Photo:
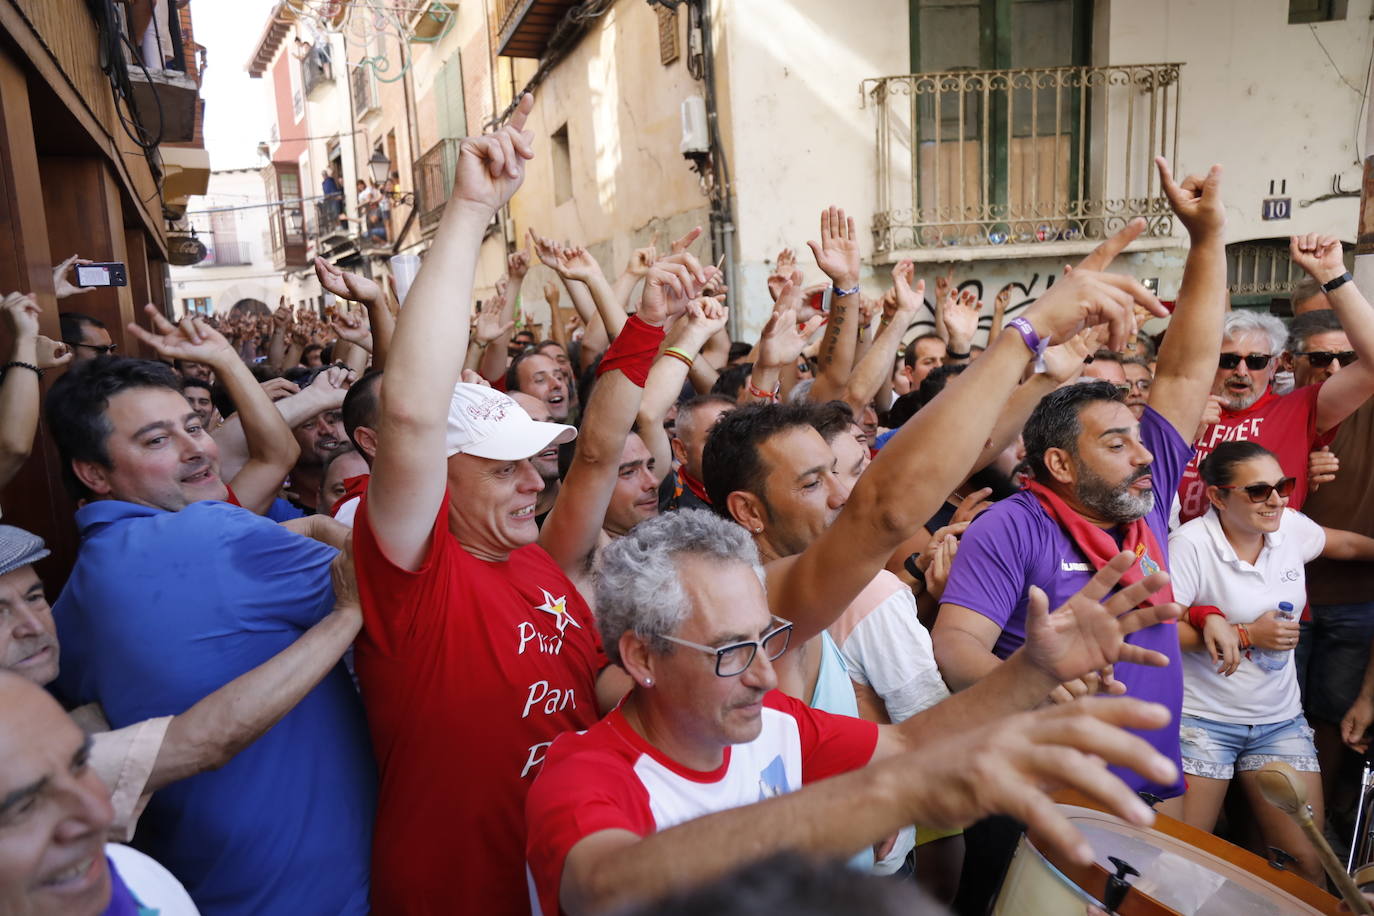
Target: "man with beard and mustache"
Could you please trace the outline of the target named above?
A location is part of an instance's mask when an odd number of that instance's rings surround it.
[[[1298,481],[1288,507],[1300,511],[1309,493],[1309,453],[1328,443],[1334,429],[1374,394],[1374,310],[1345,270],[1340,240],[1329,236],[1294,236],[1290,244],[1291,259],[1321,285],[1348,338],[1355,360],[1325,381],[1300,387],[1283,396],[1269,390],[1288,333],[1278,318],[1258,313],[1238,311],[1227,314],[1220,359],[1213,383],[1213,393],[1222,399],[1221,420],[1205,428],[1194,444],[1195,454],[1185,472],[1179,491],[1181,521],[1187,521],[1206,513],[1209,505],[1198,469],[1202,460],[1222,441],[1254,441],[1273,452],[1286,472],[1294,474]]]
[[[964,534],[945,589],[933,637],[937,661],[951,689],[963,690],[992,673],[1025,641],[1026,609],[1034,591],[1044,591],[1053,607],[1081,587],[1105,563],[1125,549],[1137,558],[1122,582],[1134,581],[1166,566],[1170,499],[1192,453],[1187,438],[1195,432],[1207,398],[1220,341],[1224,306],[1224,217],[1218,166],[1204,179],[1190,177],[1180,188],[1160,161],[1162,185],[1192,240],[1176,308],[1161,350],[1149,406],[1137,422],[1115,384],[1100,380],[1065,386],[1046,396],[1034,409],[1022,432],[1033,476],[1026,490],[1000,502],[977,518]],[[1143,734],[1155,747],[1178,763],[1180,759],[1177,722],[1182,696],[1178,639],[1173,626],[1157,625],[1132,634],[1131,643],[1165,653],[1173,664],[1163,669],[1127,664],[1065,684],[1052,695],[1061,703],[1096,691],[1122,692],[1163,703],[1174,713],[1173,726]],[[1183,783],[1156,785],[1121,774],[1134,787],[1165,797],[1180,795]],[[1154,600],[1171,601],[1166,589]]]

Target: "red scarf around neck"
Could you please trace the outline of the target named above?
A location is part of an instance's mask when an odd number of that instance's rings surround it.
[[[1025,486],[1036,498],[1047,514],[1058,523],[1096,570],[1100,570],[1123,550],[1132,552],[1137,559],[1120,578],[1119,587],[1124,588],[1163,568],[1164,551],[1143,517],[1126,524],[1126,534],[1120,547],[1107,531],[1089,522],[1055,493],[1038,482],[1030,481]],[[1171,586],[1166,585],[1163,589],[1142,601],[1140,607],[1170,603],[1174,600]]]
[[[707,493],[704,483],[696,479],[686,471],[684,467],[678,467],[677,472],[679,482],[678,495],[681,495],[683,485],[703,502],[710,505],[711,501]]]

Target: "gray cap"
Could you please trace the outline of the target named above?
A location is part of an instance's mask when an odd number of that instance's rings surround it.
[[[4,575],[20,568],[34,563],[50,554],[42,538],[23,529],[7,525],[0,525],[0,575]]]

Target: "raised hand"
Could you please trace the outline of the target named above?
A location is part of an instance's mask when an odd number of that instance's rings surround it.
[[[954,289],[945,299],[942,306],[942,317],[949,336],[950,348],[956,352],[967,352],[976,331],[981,311],[981,303],[971,289],[960,292]]]
[[[791,248],[784,248],[777,256],[774,268],[767,281],[767,285],[772,299],[776,302],[782,287],[793,275],[795,268],[795,255]]]
[[[314,263],[315,271],[320,285],[340,299],[368,303],[376,303],[381,301],[383,293],[380,285],[375,281],[355,273],[345,271],[329,263],[322,258],[316,257]],[[273,315],[275,321],[282,310],[279,306],[278,313]]]
[[[286,333],[293,323],[293,310],[287,304],[283,295],[276,310],[272,314],[271,319],[274,329]],[[230,328],[236,331],[240,330],[236,323]]]
[[[38,335],[36,339],[36,365],[42,370],[56,368],[64,365],[71,361],[74,355],[72,349],[66,344],[60,341],[55,341],[43,335]]]
[[[625,270],[626,273],[636,278],[643,278],[658,259],[657,246],[659,233],[654,231],[650,244],[645,247],[635,249]]]
[[[560,248],[553,240],[538,235],[532,228],[527,231],[527,237],[536,257],[546,266],[558,272],[558,259]]]
[[[86,265],[94,262],[74,254],[53,268],[53,281],[56,298],[61,299],[74,295],[93,291],[96,287],[79,287],[69,281],[68,275],[73,265]]]
[[[953,270],[952,266],[945,275],[937,275],[935,282],[935,299],[937,303],[943,302],[949,294],[950,290],[955,289]]]
[[[336,310],[329,322],[340,339],[356,344],[370,351],[372,346],[372,336],[370,326],[365,312],[355,313],[351,311]]]
[[[851,289],[859,284],[860,255],[857,231],[853,219],[847,217],[842,209],[832,206],[822,212],[820,220],[820,242],[808,241],[818,266],[830,279],[834,286],[841,289]]]
[[[689,231],[682,237],[672,242],[670,249],[670,254],[680,254],[686,252],[702,233],[702,228],[698,226]]]
[[[812,336],[824,320],[822,316],[816,314],[799,327],[797,307],[800,299],[796,283],[790,280],[784,285],[774,310],[761,335],[756,361],[759,366],[767,368],[780,368],[789,364],[795,364]]]
[[[910,283],[914,272],[914,264],[909,260],[903,260],[894,267],[892,274],[894,284],[893,289],[896,300],[897,316],[906,315],[908,325],[924,304],[925,279],[918,279],[914,290]]]
[[[527,92],[520,100],[506,124],[492,133],[477,137],[468,137],[461,142],[451,200],[461,208],[471,208],[480,217],[486,219],[510,199],[523,182],[525,174],[525,162],[533,157],[533,132],[523,129],[534,103],[533,95]]]
[[[1134,305],[1138,303],[1155,316],[1164,317],[1169,313],[1155,296],[1135,279],[1102,271],[1120,251],[1145,228],[1144,219],[1137,219],[1103,242],[1075,268],[1069,270],[1022,314],[1042,338],[1048,338],[1051,343],[1061,343],[1088,326],[1106,325],[1110,328],[1109,349],[1122,351],[1135,329]]]
[[[659,260],[646,276],[640,304],[637,314],[641,320],[652,325],[662,326],[671,317],[684,311],[688,301],[697,297],[710,276],[691,255],[684,253]]]
[[[1163,156],[1154,159],[1159,171],[1162,187],[1172,209],[1192,237],[1196,237],[1200,234],[1212,234],[1221,232],[1225,225],[1226,217],[1220,189],[1222,170],[1220,165],[1213,165],[1206,176],[1188,175],[1181,184],[1176,184],[1167,161]]]
[[[1087,357],[1097,349],[1097,328],[1088,328],[1073,336],[1063,343],[1047,349],[1044,355],[1045,369],[1046,376],[1057,385],[1061,385],[1081,375]]]
[[[514,319],[502,321],[502,303],[497,298],[479,307],[476,313],[472,330],[472,336],[479,346],[485,347],[512,330],[514,326]]]
[[[1123,551],[1102,568],[1083,588],[1050,614],[1046,594],[1037,587],[1031,586],[1027,608],[1025,652],[1032,663],[1061,683],[1070,682],[1119,662],[1127,662],[1158,667],[1169,664],[1166,655],[1124,642],[1127,635],[1162,621],[1177,619],[1182,607],[1173,603],[1136,608],[1144,600],[1168,584],[1168,574],[1161,571],[1136,582],[1107,598],[1109,592],[1136,560],[1134,554]]]
[[[1340,240],[1334,236],[1313,234],[1293,236],[1290,241],[1290,255],[1293,262],[1298,264],[1302,269],[1319,282],[1324,283],[1342,275],[1346,270],[1343,257],[1343,250]]]
[[[144,306],[153,328],[152,333],[131,321],[127,326],[128,332],[153,349],[162,357],[204,363],[218,369],[226,359],[239,360],[237,355],[225,337],[198,317],[186,316],[176,326],[167,321],[156,306],[150,303]]]
[[[41,313],[38,304],[31,294],[16,293],[7,294],[0,303],[0,314],[3,318],[4,325],[15,340],[36,338],[39,333],[39,317]]]
[[[507,258],[507,274],[513,280],[519,280],[524,278],[531,265],[530,254],[523,248],[509,254]]]
[[[728,309],[713,297],[699,297],[687,303],[685,314],[686,330],[684,337],[686,348],[699,350],[712,336],[724,328],[728,320]]]
[[[583,247],[560,247],[555,249],[553,268],[566,280],[589,282],[602,274],[601,267],[594,257]]]

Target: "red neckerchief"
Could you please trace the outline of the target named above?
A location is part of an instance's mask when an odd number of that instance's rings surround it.
[[[1058,523],[1096,570],[1100,570],[1123,550],[1131,551],[1137,559],[1120,579],[1119,586],[1124,588],[1163,568],[1160,562],[1164,554],[1155,536],[1143,518],[1132,521],[1126,527],[1126,535],[1120,547],[1106,530],[1090,523],[1052,491],[1036,481],[1029,481],[1026,487],[1036,498],[1046,513]],[[1169,603],[1174,600],[1171,585],[1144,600],[1139,607]]]
[[[343,504],[356,497],[361,498],[367,491],[370,480],[370,474],[364,474],[345,479],[343,483],[346,490],[341,498],[332,505],[328,513],[331,518],[335,516]]]
[[[707,494],[704,484],[693,477],[686,471],[684,467],[678,467],[677,472],[680,488],[683,484],[697,497],[705,503],[710,505],[711,501]]]

